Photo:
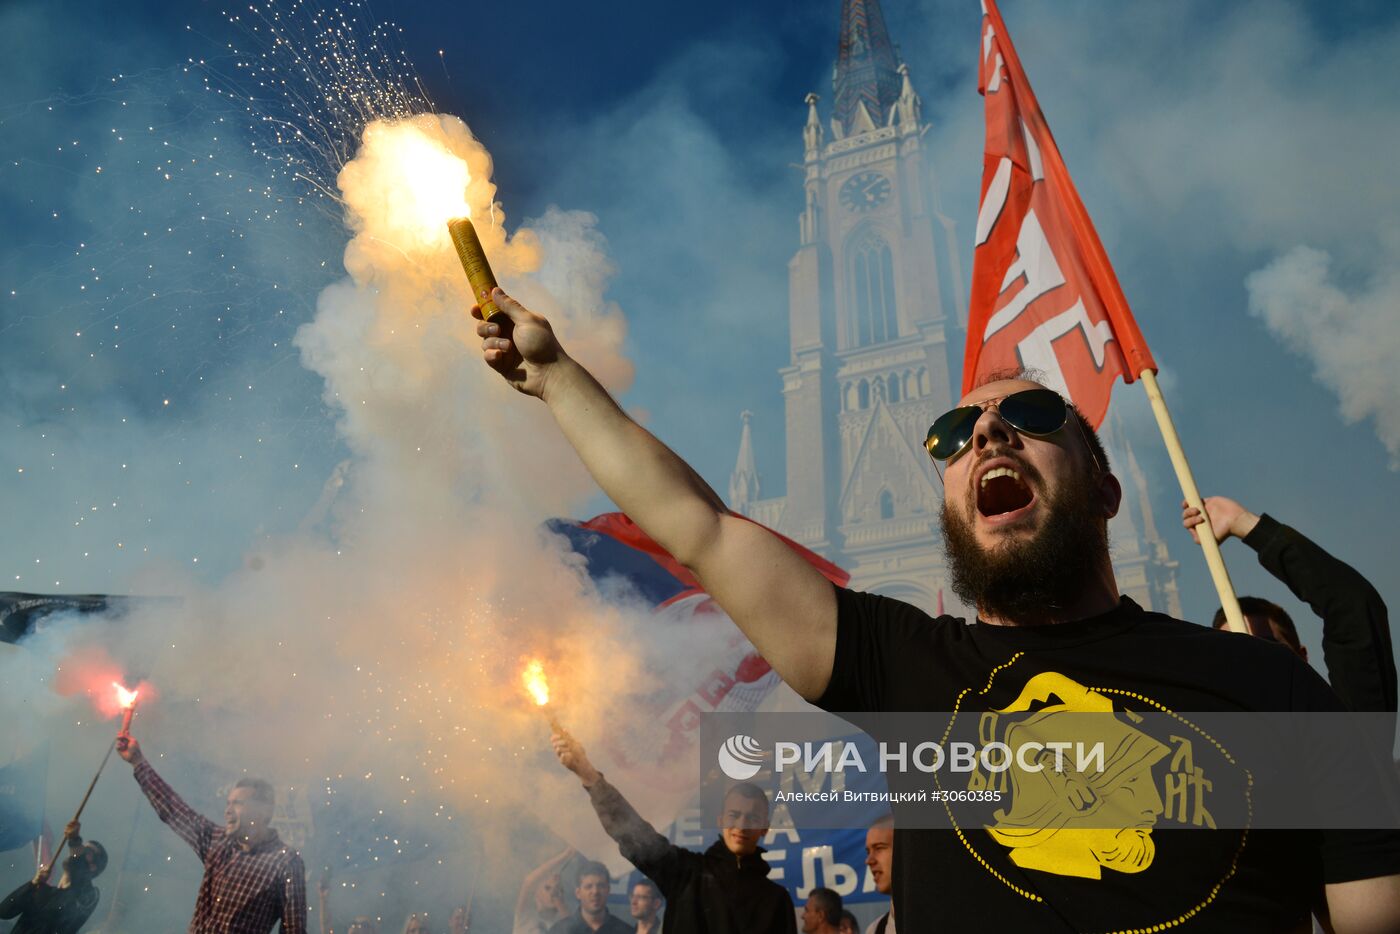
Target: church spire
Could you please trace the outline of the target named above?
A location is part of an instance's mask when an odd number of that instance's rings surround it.
[[[903,81],[898,69],[900,63],[888,33],[879,0],[843,0],[841,35],[833,80],[835,95],[833,122],[840,130],[841,137],[853,135],[887,124],[893,104],[900,98]]]
[[[731,475],[729,487],[729,504],[732,509],[739,510],[757,500],[760,494],[760,480],[752,447],[750,423],[753,412],[745,411],[741,414],[742,422],[741,440],[735,469]]]

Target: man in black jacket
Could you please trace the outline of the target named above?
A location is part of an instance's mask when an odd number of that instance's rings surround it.
[[[1328,553],[1303,535],[1266,514],[1257,516],[1232,499],[1216,496],[1204,500],[1214,534],[1219,542],[1235,536],[1258,553],[1260,564],[1314,610],[1323,621],[1322,644],[1326,673],[1334,690],[1353,711],[1395,712],[1397,708],[1397,673],[1393,657],[1387,609],[1376,589],[1357,571]],[[1306,661],[1308,657],[1290,617],[1280,606],[1256,597],[1240,597],[1241,606],[1253,635],[1283,643]],[[1198,540],[1198,526],[1204,522],[1198,511],[1183,502],[1183,523]],[[1224,626],[1223,611],[1216,614],[1215,629]]]
[[[554,733],[551,743],[562,764],[579,777],[606,832],[618,843],[621,853],[640,871],[655,882],[667,902],[666,934],[796,934],[796,911],[786,890],[768,879],[769,868],[758,845],[768,831],[769,802],[761,787],[743,782],[730,789],[723,803],[719,839],[702,854],[674,845],[647,823],[591,763],[581,745],[569,733]]]
[[[12,934],[76,934],[91,915],[99,900],[99,890],[91,883],[103,870],[108,862],[105,849],[95,841],[84,842],[80,836],[80,825],[72,820],[64,831],[69,853],[63,864],[63,876],[58,887],[48,885],[48,869],[41,869],[32,882],[25,883],[0,902],[0,919],[18,918],[11,930]]]

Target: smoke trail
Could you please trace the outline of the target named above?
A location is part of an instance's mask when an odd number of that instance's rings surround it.
[[[1400,351],[1400,320],[1395,313],[1400,304],[1400,241],[1393,237],[1384,244],[1390,260],[1364,286],[1349,293],[1334,282],[1330,276],[1331,254],[1306,246],[1298,246],[1246,277],[1250,314],[1262,319],[1271,332],[1294,352],[1311,360],[1317,380],[1336,393],[1343,417],[1350,423],[1371,419],[1378,438],[1390,454],[1390,469],[1400,471],[1400,414],[1393,403],[1400,397],[1400,380],[1393,363]]]

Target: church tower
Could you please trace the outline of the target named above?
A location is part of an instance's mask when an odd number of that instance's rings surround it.
[[[799,219],[799,249],[790,262],[790,365],[781,370],[786,408],[787,492],[782,500],[757,500],[747,478],[757,476],[752,463],[738,464],[732,505],[838,562],[852,573],[853,586],[880,591],[934,611],[945,576],[937,521],[942,489],[920,442],[930,422],[952,405],[947,330],[963,289],[951,222],[938,211],[919,98],[889,36],[878,0],[844,0],[830,116],[824,123],[816,94],[809,95],[803,136],[804,208]]]
[[[879,0],[844,0],[830,111],[824,120],[819,96],[809,93],[803,137],[803,208],[799,217],[797,251],[789,263],[789,364],[780,370],[785,405],[786,496],[763,499],[750,434],[751,413],[744,413],[739,456],[730,484],[730,507],[823,554],[852,574],[851,586],[902,599],[929,611],[967,612],[950,592],[939,521],[943,488],[922,445],[928,426],[956,400],[950,360],[961,354],[966,296],[953,222],[940,211],[920,100],[887,30]],[[1131,450],[1114,465],[1128,470],[1126,507],[1112,528],[1115,567],[1124,590],[1149,609],[1180,613],[1174,566],[1154,525],[1141,472]]]

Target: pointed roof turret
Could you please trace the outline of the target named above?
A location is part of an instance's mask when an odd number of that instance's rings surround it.
[[[809,108],[807,122],[804,128],[804,149],[806,158],[810,160],[818,157],[823,144],[823,131],[819,117],[817,107],[819,96],[814,93],[808,93],[804,99]]]
[[[920,131],[922,102],[912,85],[907,64],[901,63],[897,69],[902,81],[900,93],[891,112],[889,123],[899,123],[904,133],[915,133]]]
[[[898,69],[900,62],[890,38],[878,0],[843,0],[841,35],[833,80],[835,95],[833,120],[847,136],[862,132],[868,123],[876,127],[885,125],[895,102],[899,99],[903,81]],[[861,115],[862,104],[866,114]]]
[[[750,423],[753,413],[749,411],[741,412],[742,424],[740,445],[735,469],[731,475],[729,487],[729,506],[734,509],[739,509],[757,500],[760,495],[760,481],[752,445]]]

